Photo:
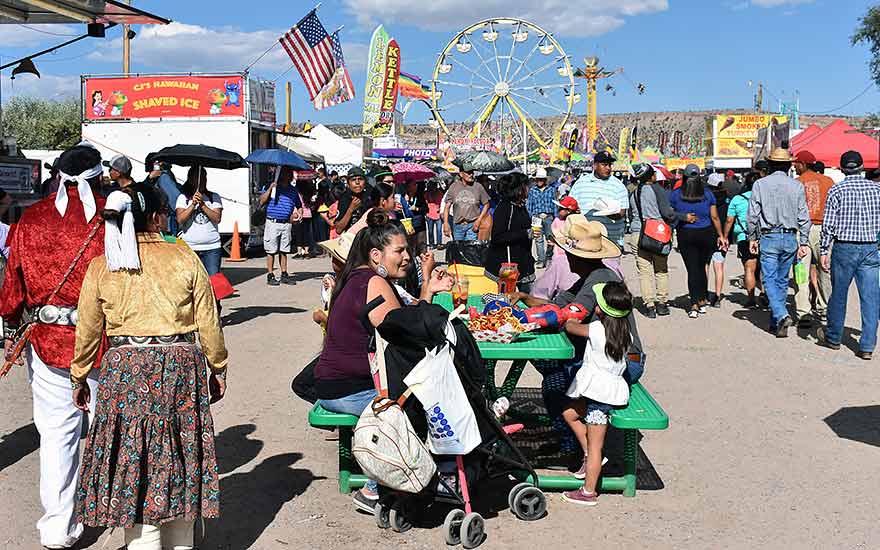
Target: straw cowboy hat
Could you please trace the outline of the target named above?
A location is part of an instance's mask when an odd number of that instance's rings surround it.
[[[355,235],[356,234],[350,232],[346,232],[337,238],[318,243],[320,247],[329,253],[333,258],[342,263],[346,263]]]
[[[553,231],[552,238],[555,244],[568,253],[582,258],[595,259],[613,258],[621,256],[621,250],[617,245],[607,238],[607,230],[602,223],[594,221],[588,221],[582,214],[572,214],[566,217],[563,228]]]
[[[768,160],[776,162],[791,162],[792,158],[790,152],[786,149],[779,147],[772,150]]]

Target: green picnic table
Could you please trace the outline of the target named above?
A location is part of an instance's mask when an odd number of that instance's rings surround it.
[[[510,344],[478,342],[478,347],[486,365],[488,377],[487,390],[488,397],[493,400],[503,396],[510,398],[529,360],[571,359],[574,354],[574,348],[564,333],[538,333],[523,335]],[[630,400],[626,408],[612,410],[610,424],[624,431],[624,471],[622,476],[601,478],[602,490],[622,491],[624,496],[635,497],[638,450],[638,430],[662,430],[668,427],[669,419],[665,412],[641,384],[631,386]],[[336,427],[339,431],[338,452],[339,474],[339,489],[342,494],[364,486],[367,477],[359,472],[351,451],[353,429],[358,420],[357,416],[331,412],[317,404],[309,411],[309,425],[325,428]],[[568,490],[580,488],[584,482],[569,475],[539,475],[536,481],[523,471],[518,477],[543,489]],[[512,360],[512,365],[500,388],[495,385],[495,368],[498,360]],[[434,303],[452,311],[452,300],[449,292],[435,296]],[[468,303],[482,311],[481,297],[471,295]],[[511,410],[507,415],[524,417]],[[547,423],[545,417],[538,422]]]

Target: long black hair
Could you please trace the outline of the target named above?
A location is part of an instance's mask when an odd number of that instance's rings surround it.
[[[338,278],[331,297],[331,309],[333,303],[342,291],[355,269],[370,265],[370,252],[374,249],[382,249],[389,245],[393,237],[398,235],[406,239],[406,232],[402,227],[392,222],[386,212],[373,208],[367,216],[367,227],[360,230],[357,234],[353,242],[345,264]]]
[[[632,342],[628,318],[629,315],[621,318],[603,314],[600,318],[606,334],[605,354],[612,360],[616,362],[622,361]],[[618,310],[632,311],[633,302],[632,296],[623,282],[608,282],[602,290],[602,295],[606,303],[611,307]]]
[[[744,193],[752,191],[754,184],[762,176],[756,171],[751,171],[746,174],[742,187],[739,194],[744,194]]]
[[[205,184],[207,180],[207,173],[205,168],[197,166],[192,166],[188,169],[186,180],[182,186],[182,193],[189,199],[191,199],[195,193],[199,190],[200,186]]]
[[[699,175],[695,175],[693,176],[684,176],[684,180],[682,186],[682,200],[689,202],[699,202],[705,199],[705,182],[703,177]]]
[[[149,223],[154,213],[170,214],[167,195],[159,188],[144,182],[139,182],[120,190],[132,197],[131,211],[134,219],[134,227],[136,232],[147,232]],[[103,219],[113,221],[121,225],[122,213],[112,210],[105,209],[102,214]]]
[[[381,182],[377,182],[368,189],[368,208],[374,208],[378,207],[381,201],[386,200],[394,194],[394,187],[390,185]]]
[[[498,189],[502,200],[514,203],[520,203],[524,197],[524,191],[528,186],[528,177],[524,174],[515,172],[513,173],[505,174],[500,180],[498,184]]]

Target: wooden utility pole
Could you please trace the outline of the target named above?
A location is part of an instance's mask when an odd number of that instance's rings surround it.
[[[130,40],[129,36],[130,30],[130,25],[125,24],[122,31],[123,37],[123,73],[127,75],[130,71]],[[126,4],[131,5],[131,0],[126,0]]]
[[[292,123],[291,100],[291,82],[287,80],[286,85],[286,107],[285,130],[287,132],[292,132]]]

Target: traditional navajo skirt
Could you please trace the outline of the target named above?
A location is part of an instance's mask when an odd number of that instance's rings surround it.
[[[206,370],[206,361],[200,349],[192,343],[184,342],[167,345],[125,345],[109,348],[103,359],[94,417],[83,454],[79,485],[76,496],[77,520],[89,526],[131,527],[136,523],[155,525],[177,519],[193,520],[198,516],[213,518],[219,515],[219,481]]]

